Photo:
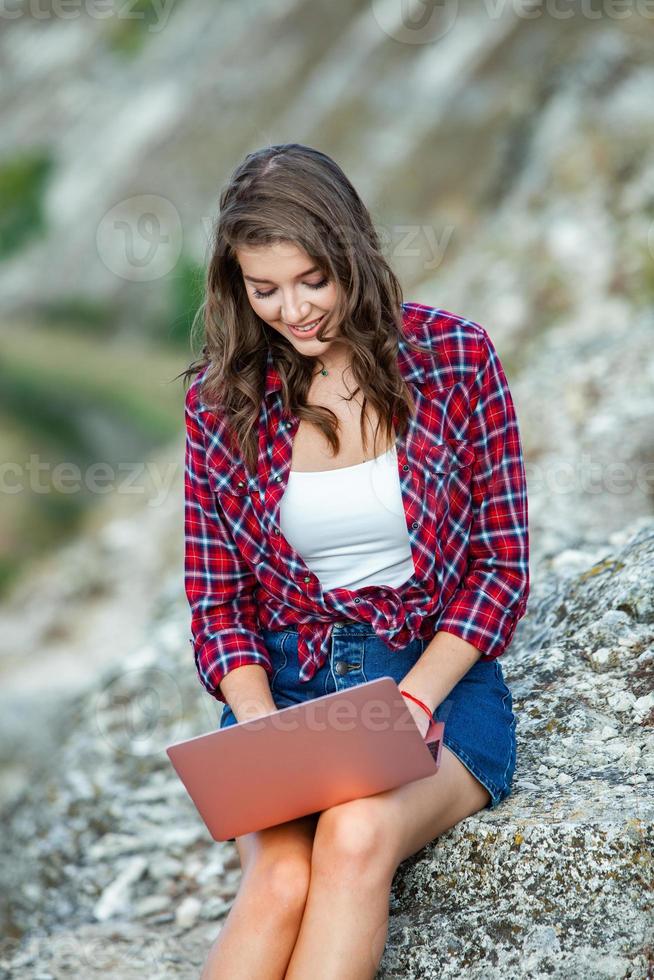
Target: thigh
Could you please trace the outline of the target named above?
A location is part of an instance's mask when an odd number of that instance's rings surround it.
[[[315,832],[320,813],[316,812],[272,827],[240,836],[235,839],[243,873],[256,864],[267,861],[275,862],[281,859],[304,859],[310,864]]]
[[[387,793],[388,800],[393,805],[396,833],[391,839],[394,847],[393,864],[397,865],[464,819],[488,807],[492,800],[491,794],[485,787],[447,746],[443,744],[440,767],[437,772],[432,776],[410,782]]]
[[[320,862],[329,870],[342,854],[349,863],[359,848],[377,866],[381,866],[386,874],[393,875],[400,863],[462,820],[487,806],[491,795],[447,747],[443,746],[439,770],[434,774],[379,793],[335,805],[322,812],[316,832],[314,864]]]

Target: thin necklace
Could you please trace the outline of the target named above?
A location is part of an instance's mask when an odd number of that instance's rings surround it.
[[[324,368],[317,373],[325,376],[327,376],[329,373],[328,369]]]

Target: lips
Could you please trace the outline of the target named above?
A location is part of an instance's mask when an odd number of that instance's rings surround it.
[[[324,313],[321,317],[307,325],[305,329],[299,329],[287,324],[288,327],[293,335],[298,338],[311,338],[315,336],[318,331],[323,320],[326,315]]]
[[[320,317],[313,320],[308,323],[303,325],[291,324],[287,324],[290,328],[297,329],[305,329],[316,324],[322,317]]]

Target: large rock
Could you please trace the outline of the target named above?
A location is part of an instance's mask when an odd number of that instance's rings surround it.
[[[527,614],[505,659],[504,675],[512,690],[518,742],[514,792],[500,807],[468,818],[403,864],[395,879],[393,911],[382,975],[426,977],[471,976],[487,977],[554,976],[562,978],[645,977],[648,956],[654,956],[654,793],[654,523],[649,523],[622,545],[582,571],[564,575],[539,573]]]
[[[654,670],[654,524],[651,520],[629,537],[617,535],[596,562],[580,571],[580,556],[569,554],[538,573],[530,607],[503,662],[517,717],[518,757],[513,794],[496,809],[474,814],[402,864],[393,883],[390,928],[379,977],[480,977],[643,978],[652,942],[654,719],[652,678]],[[208,699],[189,667],[185,609],[163,606],[159,622],[153,624],[151,641],[118,670],[111,668],[87,694],[72,701],[62,716],[58,743],[4,819],[0,890],[10,898],[5,911],[3,977],[74,975],[86,978],[195,977],[238,888],[240,869],[234,844],[212,842],[163,750],[169,742],[216,727],[220,708]]]

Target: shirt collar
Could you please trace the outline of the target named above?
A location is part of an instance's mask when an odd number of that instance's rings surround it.
[[[407,344],[405,337],[401,336],[398,342],[398,364],[403,378],[407,381],[419,384],[424,383],[427,377],[426,360],[428,355],[414,351]],[[282,386],[281,376],[274,364],[272,350],[268,347],[266,366],[265,394],[266,398],[274,392],[280,390]],[[403,305],[403,319],[405,327],[409,318],[409,313]]]

